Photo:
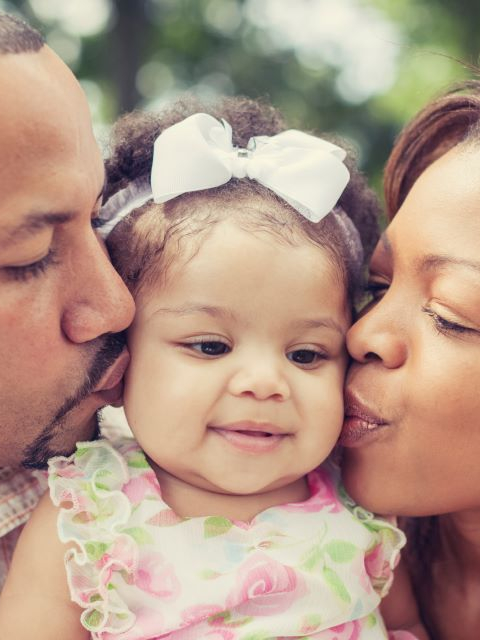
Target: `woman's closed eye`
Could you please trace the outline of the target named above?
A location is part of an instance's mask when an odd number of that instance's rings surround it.
[[[444,335],[456,334],[479,333],[479,331],[473,327],[469,327],[455,321],[446,318],[428,306],[423,306],[421,310],[432,318],[435,329],[440,333]]]

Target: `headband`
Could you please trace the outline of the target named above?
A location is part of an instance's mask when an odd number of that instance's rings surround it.
[[[217,187],[228,182],[233,178],[255,180],[275,193],[311,222],[318,222],[333,210],[349,180],[349,172],[343,161],[347,153],[341,148],[325,140],[297,130],[289,130],[273,136],[258,136],[250,138],[246,148],[233,147],[231,126],[224,120],[220,121],[207,114],[197,113],[164,130],[155,141],[150,180],[144,178],[132,183],[112,196],[102,208],[100,216],[104,222],[100,230],[104,238],[129,213],[152,199],[156,203],[164,203],[183,194]],[[349,217],[337,209],[333,213],[341,228],[354,263],[362,264],[363,252],[359,234]]]

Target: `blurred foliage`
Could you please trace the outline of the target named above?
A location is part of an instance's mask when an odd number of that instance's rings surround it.
[[[43,32],[52,46],[83,82],[99,132],[121,113],[136,107],[154,109],[188,89],[208,98],[220,93],[267,97],[284,112],[291,125],[318,131],[332,131],[348,137],[358,149],[361,165],[380,192],[382,168],[398,130],[426,101],[453,82],[472,75],[467,66],[476,64],[480,47],[480,3],[471,0],[351,0],[15,0],[0,2],[0,8],[18,12]]]

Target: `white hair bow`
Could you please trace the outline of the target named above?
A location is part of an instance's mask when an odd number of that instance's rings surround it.
[[[337,202],[349,179],[349,173],[342,161],[346,154],[343,149],[324,140],[296,130],[289,130],[271,137],[265,136],[253,137],[249,141],[246,149],[235,148],[232,143],[232,129],[224,119],[221,123],[210,115],[200,113],[191,116],[164,131],[155,142],[151,178],[151,184],[154,202],[163,203],[184,193],[216,187],[226,183],[232,178],[249,178],[257,181],[273,191],[308,219],[317,222],[330,212]]]
[[[273,191],[309,220],[317,223],[330,212],[336,204],[349,180],[349,171],[343,163],[346,153],[342,148],[324,140],[297,130],[288,130],[271,137],[265,136],[251,137],[245,150],[233,146],[231,126],[224,120],[220,121],[205,113],[197,113],[164,130],[155,141],[150,180],[150,185],[145,181],[135,182],[113,196],[102,209],[101,217],[107,223],[100,229],[105,238],[118,222],[133,210],[152,198],[157,203],[163,203],[185,193],[217,187],[228,182],[231,178],[249,178],[257,181]]]

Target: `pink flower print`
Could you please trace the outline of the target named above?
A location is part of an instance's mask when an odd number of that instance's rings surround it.
[[[102,640],[138,640],[142,638],[148,638],[153,640],[158,639],[166,640],[171,634],[164,635],[165,631],[163,627],[164,623],[162,613],[158,610],[140,606],[134,610],[135,616],[135,622],[128,630],[119,633],[118,631],[112,633],[106,632],[101,636]]]
[[[223,608],[217,605],[198,605],[187,608],[181,614],[183,624],[191,625],[199,622],[222,612]]]
[[[308,483],[311,494],[309,499],[300,503],[292,503],[282,506],[282,509],[289,512],[299,512],[306,513],[317,512],[326,509],[330,513],[335,513],[340,511],[342,507],[338,497],[336,488],[329,475],[325,470],[320,468],[308,475]]]
[[[59,477],[70,479],[78,478],[84,476],[83,470],[79,469],[73,464],[69,462],[64,467],[57,466],[55,470]]]
[[[367,572],[369,576],[374,577],[379,577],[383,575],[385,560],[383,549],[381,544],[377,544],[374,548],[367,552],[365,558],[365,567]]]
[[[135,505],[140,503],[144,499],[145,495],[150,494],[157,495],[158,492],[156,488],[157,484],[156,478],[153,470],[144,472],[141,476],[132,478],[123,486],[122,490],[125,494],[131,503]]]
[[[287,610],[295,600],[304,595],[306,590],[303,582],[292,567],[286,566],[274,561],[261,553],[256,553],[238,570],[237,584],[227,597],[226,608],[232,609],[244,615],[253,616],[273,615]]]
[[[355,620],[350,622],[349,622],[333,627],[329,630],[332,634],[329,640],[357,640],[360,638],[361,630],[361,625],[359,620]]]
[[[207,632],[204,636],[210,640],[234,640],[235,636],[233,631],[225,629],[215,629]]]
[[[176,599],[180,592],[180,584],[174,571],[172,564],[165,562],[163,556],[153,553],[149,553],[142,556],[139,560],[138,566],[134,574],[134,583],[139,589],[163,599],[172,601]]]
[[[133,569],[136,563],[137,552],[135,544],[130,536],[122,535],[117,537],[112,545],[102,555],[95,565],[99,568],[109,567],[110,573],[114,570],[123,569],[130,573]]]

